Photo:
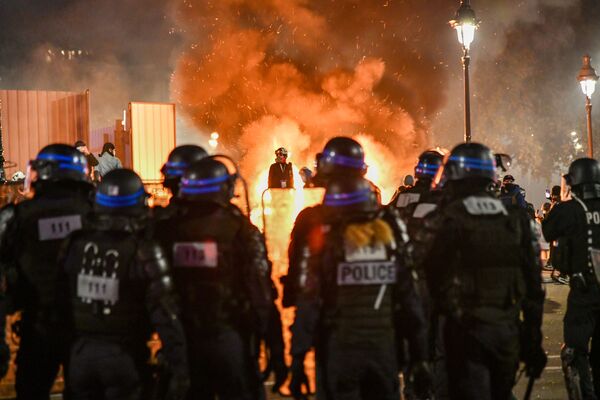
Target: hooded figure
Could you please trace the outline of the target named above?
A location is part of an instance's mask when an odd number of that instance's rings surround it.
[[[103,145],[102,151],[99,155],[98,161],[98,165],[96,168],[99,173],[102,178],[109,172],[115,169],[123,168],[121,161],[116,156],[116,150],[114,144],[108,142]]]

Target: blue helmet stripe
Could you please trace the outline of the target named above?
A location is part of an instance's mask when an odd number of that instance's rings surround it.
[[[496,167],[494,161],[490,160],[482,160],[477,158],[457,156],[451,156],[448,161],[453,161],[458,163],[465,168],[476,169],[490,171],[495,171]]]
[[[440,165],[430,165],[422,163],[418,163],[414,171],[418,174],[422,174],[434,176],[436,174],[440,167]]]
[[[217,177],[213,178],[201,179],[182,179],[181,183],[182,187],[189,186],[195,187],[200,186],[214,185],[214,184],[224,182],[231,178],[227,175]]]
[[[189,166],[189,164],[185,162],[177,162],[169,161],[166,163],[166,167],[173,168],[185,168]]]
[[[59,163],[58,165],[59,169],[68,169],[77,171],[83,173],[85,173],[85,166],[81,164],[77,165],[78,164]]]
[[[38,154],[37,159],[53,161],[60,161],[67,162],[73,164],[80,164],[78,158],[70,156],[56,154],[46,153],[41,153],[43,154]]]
[[[331,152],[323,153],[323,158],[328,160],[334,164],[338,165],[352,168],[357,169],[361,169],[365,167],[364,160],[358,160],[352,157],[345,156],[337,154]]]
[[[144,196],[145,192],[143,188],[135,193],[130,195],[116,196],[107,195],[102,193],[97,192],[96,195],[95,202],[100,205],[111,208],[125,207],[130,206],[137,205],[140,200]]]
[[[208,186],[200,188],[201,187],[185,187],[185,186],[180,189],[181,194],[195,195],[200,194],[215,193],[220,191],[222,188],[218,185],[214,185],[212,186]]]
[[[371,191],[370,189],[366,189],[351,193],[325,194],[324,205],[333,207],[344,206],[363,202],[368,201]]]
[[[171,176],[183,176],[184,172],[184,170],[182,169],[171,168],[167,168],[165,172],[166,172],[166,175]]]

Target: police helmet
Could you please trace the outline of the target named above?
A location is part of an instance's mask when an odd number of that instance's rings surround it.
[[[415,167],[415,177],[419,180],[432,180],[443,163],[444,155],[440,151],[436,150],[427,150],[420,155],[418,161],[417,165]]]
[[[572,162],[569,168],[568,172],[565,176],[567,183],[571,186],[575,186],[583,184],[593,184],[595,183],[600,184],[600,164],[597,160],[590,158],[581,158]]]
[[[283,147],[281,147],[276,150],[275,151],[275,155],[278,156],[287,157],[288,155],[288,151]]]
[[[208,201],[220,203],[228,203],[233,198],[235,186],[235,182],[237,178],[237,174],[231,174],[224,163],[213,158],[206,158],[191,165],[185,172],[179,184],[179,190],[178,197],[183,199]]]
[[[178,146],[171,151],[166,162],[160,170],[164,177],[164,185],[174,192],[177,188],[179,181],[188,167],[195,162],[200,160],[208,156],[208,154],[202,147],[195,145],[190,144]]]
[[[326,176],[347,175],[362,176],[367,172],[367,166],[365,162],[365,155],[362,146],[356,141],[348,137],[335,137],[327,142],[323,151],[318,159],[317,169],[317,173]]]
[[[481,178],[492,181],[496,180],[496,165],[495,156],[489,148],[484,145],[477,143],[465,143],[457,146],[447,155],[442,169],[438,171],[438,175],[449,181],[457,181],[472,178]]]
[[[86,156],[74,147],[64,144],[51,144],[44,147],[30,164],[32,169],[36,171],[38,181],[60,181],[64,180],[77,181],[88,181],[88,169]]]
[[[362,177],[337,177],[331,179],[327,185],[323,205],[330,210],[335,210],[342,213],[355,212],[373,212],[378,210],[380,206],[378,192],[374,185],[369,181]]]
[[[144,188],[142,180],[133,170],[120,168],[113,170],[106,174],[98,186],[95,198],[95,208],[97,212],[112,214],[138,215],[146,210],[146,199],[148,196]]]

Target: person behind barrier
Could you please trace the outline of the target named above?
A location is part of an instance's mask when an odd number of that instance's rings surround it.
[[[262,399],[264,395],[258,364],[259,340],[266,335],[273,304],[269,264],[263,236],[232,202],[237,174],[229,172],[225,164],[210,156],[188,166],[181,179],[177,197],[169,204],[170,218],[156,222],[155,238],[163,245],[172,264],[177,293],[181,299],[183,323],[188,341],[192,385],[188,399]],[[284,379],[287,370],[284,364]]]
[[[70,360],[71,368],[68,374],[74,399],[87,399],[99,397],[107,400],[149,398],[149,364],[150,353],[147,342],[152,332],[158,332],[162,345],[160,353],[161,365],[171,376],[166,399],[183,400],[189,384],[185,339],[174,294],[169,263],[162,248],[143,234],[148,212],[146,204],[147,194],[140,178],[135,172],[127,169],[115,169],[104,176],[95,195],[94,212],[90,215],[88,227],[72,234],[63,245],[59,259],[65,282],[62,299],[71,311],[76,340],[71,349]]]
[[[275,151],[275,162],[270,166],[268,178],[268,187],[271,188],[294,189],[294,185],[293,168],[292,164],[287,162],[288,152],[285,148],[281,147]]]
[[[377,194],[370,182],[361,177],[332,178],[328,184],[323,204],[324,220],[314,245],[320,247],[308,263],[306,279],[301,282],[292,334],[291,354],[293,358],[290,389],[295,399],[306,398],[307,379],[304,370],[304,357],[313,344],[317,346],[318,353],[317,362],[322,372],[318,377],[328,399],[368,399],[395,400],[399,398],[398,366],[395,355],[395,330],[404,329],[409,340],[411,353],[411,378],[416,392],[425,399],[429,391],[430,379],[426,351],[426,322],[410,259],[410,249],[404,225],[394,212],[380,205]],[[406,325],[397,325],[399,314],[403,314]]]
[[[71,233],[83,227],[85,223],[84,217],[92,208],[91,197],[94,187],[90,184],[86,157],[74,147],[62,144],[52,144],[44,147],[29,164],[36,177],[32,184],[35,196],[16,205],[10,204],[4,207],[0,213],[0,258],[3,269],[2,274],[6,277],[9,313],[21,311],[21,320],[12,328],[20,337],[20,344],[16,359],[17,367],[15,387],[18,399],[47,399],[61,366],[68,372],[68,351],[72,336],[71,326],[67,323],[66,310],[57,304],[59,267],[56,260],[61,242]],[[65,381],[65,397],[70,389],[68,377]],[[3,363],[4,348],[0,346],[0,359]]]
[[[446,319],[443,327],[449,395],[452,400],[510,399],[520,358],[525,362],[527,375],[538,379],[547,361],[542,346],[541,330],[544,294],[541,283],[541,265],[538,242],[533,223],[522,208],[506,208],[489,190],[496,174],[495,157],[486,146],[476,143],[460,144],[448,155],[434,182],[437,186],[443,183],[444,199],[437,212],[438,228],[431,247],[424,261],[427,283],[434,302],[434,310]]]
[[[572,162],[564,179],[571,192],[571,200],[556,202],[542,223],[543,236],[549,241],[558,241],[561,262],[552,265],[569,277],[570,285],[566,312],[563,323],[564,335],[564,344],[561,351],[562,366],[568,394],[570,400],[588,399],[597,399],[600,395],[600,313],[600,256],[600,162],[589,158],[581,158]]]

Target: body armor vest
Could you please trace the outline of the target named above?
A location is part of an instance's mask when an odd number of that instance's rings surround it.
[[[481,197],[473,196],[453,202],[444,211],[459,227],[458,231],[459,237],[455,239],[459,246],[457,250],[458,256],[455,265],[447,267],[453,268],[454,278],[452,284],[444,290],[446,299],[442,299],[442,304],[450,307],[450,314],[457,314],[480,321],[493,323],[513,322],[518,318],[521,301],[525,294],[525,284],[522,267],[523,259],[521,245],[524,233],[517,215],[506,210],[499,200],[483,195]]]
[[[149,280],[139,266],[136,255],[139,240],[132,232],[109,230],[107,231],[83,231],[76,234],[72,239],[68,257],[66,261],[66,268],[70,278],[75,327],[78,335],[114,338],[118,341],[136,341],[147,337],[150,328],[146,307],[146,293]]]
[[[339,335],[339,339],[351,343],[377,342],[383,338],[392,338],[394,330],[393,318],[394,298],[398,267],[394,252],[395,243],[389,246],[381,244],[373,244],[362,247],[356,247],[343,238],[348,223],[333,225],[325,241],[326,246],[322,259],[321,271],[324,318],[324,328]]]
[[[74,192],[53,196],[40,196],[17,205],[17,231],[14,240],[16,248],[18,275],[18,284],[15,302],[17,308],[23,310],[23,321],[26,325],[31,323],[46,326],[53,326],[64,324],[58,315],[56,304],[57,275],[59,268],[56,262],[61,242],[71,233],[82,228],[84,221],[84,217],[92,208],[86,193]]]
[[[245,322],[242,318],[247,314],[249,306],[242,283],[244,271],[238,267],[235,260],[244,260],[244,255],[235,250],[235,242],[244,216],[237,216],[230,210],[219,207],[210,212],[204,212],[202,205],[183,206],[170,220],[159,223],[156,236],[165,250],[171,263],[175,283],[181,302],[183,324],[188,334],[206,333],[211,334],[227,327],[238,327]]]

